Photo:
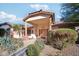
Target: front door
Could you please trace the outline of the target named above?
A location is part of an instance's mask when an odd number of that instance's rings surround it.
[[[48,29],[39,29],[39,35],[41,38],[45,38],[47,35]]]

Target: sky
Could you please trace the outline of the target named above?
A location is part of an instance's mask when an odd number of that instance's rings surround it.
[[[59,21],[59,20],[61,17],[61,13],[60,12],[61,8],[61,4],[57,3],[58,4],[54,3],[36,3],[38,4],[30,3],[31,4],[27,3],[0,3],[0,21],[8,21],[16,23],[16,22],[20,23],[24,23],[21,21],[16,21],[18,20],[16,19],[21,20],[28,15],[28,13],[34,12],[40,10],[40,9],[44,10],[48,10],[55,13],[55,20],[58,21]]]

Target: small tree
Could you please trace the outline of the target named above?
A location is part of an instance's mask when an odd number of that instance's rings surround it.
[[[13,26],[14,30],[19,31],[21,27],[19,26],[21,25],[14,24]]]
[[[20,32],[21,26],[16,24],[14,24],[13,27],[15,31],[18,31],[20,37]]]
[[[65,3],[63,4],[62,5],[61,9],[62,13],[61,11],[62,15],[62,19],[61,20],[65,22],[79,22],[79,3]]]

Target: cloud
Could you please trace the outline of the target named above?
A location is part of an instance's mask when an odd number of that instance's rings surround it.
[[[5,12],[1,11],[0,14],[0,19],[1,19],[5,18],[6,14]]]
[[[42,9],[45,10],[50,10],[49,6],[44,4],[45,5],[37,4],[30,4],[30,7],[35,9],[38,10]]]
[[[16,15],[5,13],[7,12],[1,11],[0,12],[0,22],[8,22],[12,24],[23,24],[22,18],[17,18]]]
[[[0,14],[0,21],[5,21],[6,20],[9,21],[14,19],[15,21],[17,19],[15,15],[9,14],[3,11],[1,11]],[[8,19],[9,20],[7,20],[7,19]]]

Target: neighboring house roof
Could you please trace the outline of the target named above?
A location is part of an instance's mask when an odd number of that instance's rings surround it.
[[[0,26],[7,25],[9,25],[11,28],[11,25],[10,24],[5,22],[6,23],[0,23]]]
[[[4,30],[11,28],[11,25],[7,23],[0,23],[0,29],[6,29]]]

